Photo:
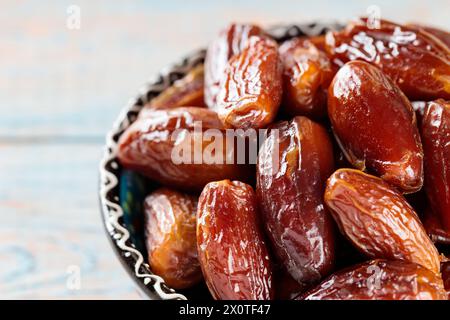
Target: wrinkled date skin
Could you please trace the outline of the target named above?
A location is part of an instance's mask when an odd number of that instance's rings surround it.
[[[439,274],[439,253],[428,236],[417,215],[402,195],[380,178],[366,174],[358,170],[350,169],[339,169],[328,178],[325,194],[325,202],[342,233],[363,253],[371,258],[378,258],[409,261],[419,264]]]
[[[283,84],[284,88],[283,95],[283,110],[290,115],[300,115],[309,116],[315,118],[320,118],[326,115],[327,91],[329,85],[336,71],[332,67],[331,63],[325,53],[320,51],[312,42],[304,38],[295,38],[285,42],[279,48],[281,60],[283,64]]]
[[[282,67],[278,52],[278,46],[276,42],[268,38],[264,37],[252,36],[248,41],[247,46],[238,54],[231,58],[222,78],[216,104],[213,109],[217,112],[220,118],[226,127],[247,129],[248,128],[261,128],[265,127],[273,121],[277,113],[282,97]]]
[[[331,276],[315,288],[304,295],[298,298],[298,300],[402,300],[447,300],[446,293],[443,286],[442,280],[436,274],[417,264],[403,261],[373,260],[343,270]]]
[[[234,55],[238,54],[247,46],[248,40],[251,36],[265,36],[263,30],[259,27],[255,25],[245,24],[230,24],[227,29],[222,30],[218,38],[214,40],[208,48],[205,60],[205,85],[204,92],[206,104],[211,108],[215,108],[217,95],[219,91],[221,81],[223,77],[229,61]]]
[[[417,192],[423,186],[423,152],[414,111],[410,103],[398,87],[377,68],[363,61],[353,61],[348,63],[339,70],[329,88],[328,99],[328,112],[335,135],[346,157],[353,166],[361,170],[368,169],[406,193]]]
[[[436,219],[447,233],[450,233],[450,103],[441,99],[436,101],[428,103],[422,120],[422,126],[421,130],[425,159],[425,188],[432,211],[436,215]]]
[[[146,229],[146,244],[148,252],[148,258],[149,264],[153,272],[163,278],[168,286],[177,289],[182,289],[190,287],[199,282],[202,278],[202,273],[198,259],[196,239],[196,220],[197,200],[195,197],[188,195],[166,188],[162,188],[153,192],[145,199],[144,206]]]
[[[334,264],[334,225],[332,220],[324,206],[323,197],[325,181],[334,169],[332,144],[325,128],[305,117],[297,116],[290,122],[281,122],[274,126],[260,149],[257,166],[257,193],[267,233],[271,240],[275,253],[286,269],[296,281],[302,284],[309,284],[316,283],[324,276],[330,273]]]
[[[214,139],[204,136],[203,132],[207,129],[216,129],[220,135],[224,131],[222,124],[214,111],[208,109],[195,107],[182,107],[163,110],[156,110],[149,112],[145,118],[140,118],[129,127],[119,139],[118,148],[118,158],[124,167],[135,170],[144,175],[163,184],[189,191],[201,190],[209,182],[229,178],[244,180],[249,179],[248,166],[239,164],[233,159],[229,159],[234,163],[227,164],[226,159],[230,156],[226,152],[226,139],[222,139],[222,153],[217,152],[216,156],[221,156],[221,161],[205,163],[204,155],[213,155]],[[194,128],[201,120],[202,130]],[[206,152],[209,148],[212,152]]]
[[[206,282],[214,298],[220,300],[268,300],[273,298],[272,266],[260,226],[258,215],[258,208],[255,194],[251,186],[237,181],[224,180],[217,182],[211,182],[206,186],[200,196],[197,217],[197,240],[199,256],[202,269]]]
[[[140,113],[140,117],[145,117],[146,111],[149,109],[161,109],[186,106],[205,107],[204,98],[204,69],[203,65],[198,65],[191,70],[186,76],[178,80],[170,87],[165,90],[159,95],[150,101],[148,105],[146,105]]]
[[[345,30],[338,32],[328,32],[326,39],[326,49],[333,62],[341,65],[350,60],[363,60],[377,66],[399,86],[409,99],[427,101],[441,98],[450,99],[450,49],[435,37],[416,28],[403,26],[382,20],[379,28],[370,29],[367,25],[367,20],[363,19],[349,25]]]

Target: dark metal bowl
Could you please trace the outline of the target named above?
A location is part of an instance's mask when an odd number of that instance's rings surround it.
[[[118,258],[144,294],[151,299],[161,299],[165,300],[207,298],[209,295],[204,285],[200,285],[196,288],[177,292],[165,284],[162,278],[152,273],[147,263],[143,235],[143,222],[142,205],[144,197],[157,185],[136,173],[122,168],[117,159],[117,142],[120,136],[135,120],[139,112],[144,105],[191,70],[196,65],[203,63],[205,55],[205,50],[200,50],[188,56],[177,63],[163,70],[156,78],[143,88],[138,96],[130,101],[128,105],[124,108],[114,124],[113,129],[107,134],[105,150],[100,165],[100,183],[99,194],[103,221],[109,238]],[[273,38],[280,42],[299,36],[313,36],[323,34],[328,30],[341,28],[337,23],[313,23],[308,24],[276,26],[266,30]]]

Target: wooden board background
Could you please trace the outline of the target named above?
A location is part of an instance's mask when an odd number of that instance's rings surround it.
[[[254,22],[264,25],[311,21],[319,19],[344,21],[364,13],[369,5],[378,4],[383,17],[402,22],[417,21],[450,29],[450,5],[448,0],[434,1],[301,1],[297,0],[253,1],[108,1],[104,0],[36,1],[2,0],[0,14],[0,292],[0,298],[61,298],[140,299],[133,284],[115,258],[102,229],[97,197],[97,169],[105,135],[119,111],[149,77],[166,65],[195,49],[205,46],[224,25],[231,21]],[[67,29],[67,7],[77,5],[81,10],[80,30]],[[81,286],[79,290],[71,290],[67,284],[71,265],[80,268]]]

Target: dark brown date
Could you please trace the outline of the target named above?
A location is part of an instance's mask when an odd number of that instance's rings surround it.
[[[230,155],[227,151],[225,135],[221,136],[221,151],[214,147],[217,142],[213,136],[204,136],[204,131],[208,129],[217,129],[218,134],[224,133],[223,126],[216,113],[209,109],[194,107],[182,107],[169,109],[148,111],[147,116],[139,119],[128,128],[120,138],[118,145],[118,158],[123,166],[136,171],[163,184],[189,191],[202,189],[208,182],[228,178],[245,180],[249,178],[248,166],[237,164],[236,159],[228,159]],[[201,128],[195,129],[201,122]]]
[[[423,185],[423,152],[414,111],[409,101],[396,85],[377,68],[363,61],[352,61],[343,66],[336,75],[329,88],[328,99],[328,112],[335,135],[348,161],[355,167],[361,170],[368,169],[406,193],[417,192]]]
[[[186,76],[181,79],[176,81],[173,85],[165,90],[159,95],[150,101],[149,104],[144,107],[140,113],[140,117],[145,117],[146,111],[149,109],[161,109],[186,106],[205,107],[204,98],[204,69],[203,65],[198,65],[191,70]]]
[[[363,60],[377,66],[399,86],[410,100],[423,100],[427,101],[441,98],[450,99],[450,49],[435,37],[416,28],[399,25],[383,20],[380,24],[380,28],[369,28],[366,18],[351,24],[343,31],[328,33],[326,39],[326,50],[334,62],[341,65],[350,60]]]
[[[422,123],[422,119],[424,115],[427,102],[421,101],[412,101],[411,104],[415,112],[417,121],[417,125],[420,131]]]
[[[202,273],[198,259],[196,239],[196,220],[197,200],[195,197],[188,195],[166,188],[162,188],[153,192],[145,199],[144,206],[146,229],[146,242],[149,264],[153,272],[163,278],[168,286],[177,289],[182,289],[190,287],[199,282],[202,278]]]
[[[257,171],[257,193],[264,219],[266,230],[271,240],[275,253],[283,264],[285,268],[295,280],[303,284],[309,284],[317,282],[324,276],[331,272],[334,264],[334,225],[332,220],[324,206],[323,198],[324,186],[326,180],[334,169],[332,144],[326,130],[320,125],[305,117],[297,116],[290,122],[281,122],[274,126],[261,148],[258,156]]]
[[[409,26],[421,29],[423,31],[430,33],[441,41],[448,47],[450,48],[450,33],[444,30],[437,28],[428,26],[413,24]]]
[[[197,217],[197,240],[200,262],[205,279],[211,293],[215,299],[224,300],[267,300],[273,298],[272,268],[269,256],[260,226],[256,196],[251,186],[235,181],[224,180],[217,182],[211,182],[206,186],[200,196]]]
[[[425,158],[425,188],[432,211],[432,214],[436,215],[436,220],[442,227],[445,232],[450,233],[450,103],[441,99],[436,101],[428,103],[422,121],[422,125],[421,132]]]
[[[374,260],[369,262],[363,263],[343,270],[332,275],[315,288],[303,295],[298,299],[311,300],[446,300],[447,298],[443,285],[442,279],[437,275],[425,268],[417,264],[403,261]]]
[[[282,44],[279,49],[281,60],[283,64],[283,102],[282,107],[285,112],[291,115],[300,115],[309,116],[315,118],[320,118],[326,115],[327,95],[327,90],[336,70],[334,70],[326,54],[318,49],[312,42],[304,38],[295,38]]]
[[[282,97],[282,67],[278,52],[278,46],[276,42],[265,37],[252,36],[248,41],[247,46],[238,54],[231,58],[225,71],[221,82],[219,91],[214,109],[226,127],[247,129],[248,128],[261,128],[265,127],[273,121],[277,113]]]
[[[450,299],[450,261],[446,261],[441,264],[441,270],[442,278],[444,283],[444,287],[447,293],[448,299],[449,301]]]
[[[305,292],[308,287],[303,284],[298,283],[289,273],[283,270],[277,270],[274,276],[275,300],[289,300],[293,299],[301,294]]]
[[[380,178],[366,174],[361,171],[353,169],[338,169],[328,180],[324,198],[327,205],[340,230],[362,253],[371,258],[376,258],[408,261],[420,264],[438,274],[440,261],[438,251],[428,236],[417,215],[402,195]]]
[[[260,27],[248,24],[231,24],[226,29],[222,30],[218,38],[214,40],[208,48],[205,60],[205,99],[206,103],[210,108],[214,108],[216,104],[216,100],[220,87],[220,83],[224,75],[225,70],[231,57],[239,53],[247,46],[248,40],[250,37],[255,35],[264,36],[264,33]]]
[[[424,226],[430,238],[434,243],[439,244],[450,245],[450,233],[447,229],[443,227],[442,223],[438,215],[434,213],[432,209],[429,207],[424,210],[424,215],[422,219]]]

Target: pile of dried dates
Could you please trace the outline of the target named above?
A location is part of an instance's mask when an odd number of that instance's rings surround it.
[[[257,25],[233,24],[221,32],[208,48],[205,61],[144,106],[137,119],[119,138],[118,157],[122,166],[135,171],[161,185],[145,199],[145,232],[149,267],[173,289],[187,289],[204,281],[214,299],[266,300],[271,299],[448,299],[450,291],[450,261],[444,256],[450,252],[450,36],[446,31],[418,25],[402,25],[382,20],[377,28],[370,27],[366,18],[362,18],[337,31],[329,31],[323,36],[293,38],[279,44]],[[265,132],[264,139],[251,140],[254,132]],[[244,144],[228,139],[231,133],[235,139],[244,138]]]

